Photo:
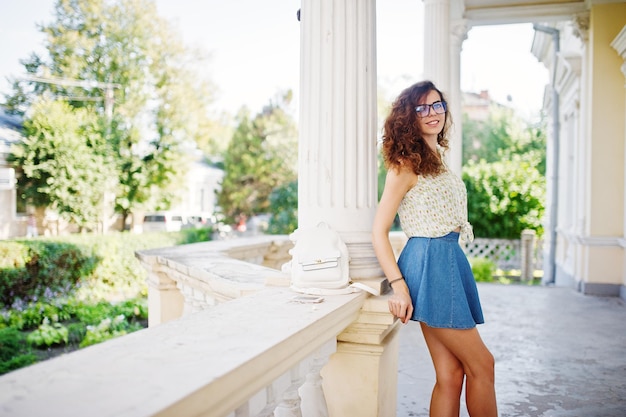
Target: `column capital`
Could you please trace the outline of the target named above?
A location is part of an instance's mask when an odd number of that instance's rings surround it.
[[[572,17],[573,25],[573,34],[587,44],[590,25],[590,14],[587,10],[586,12],[577,13]]]
[[[467,19],[458,19],[451,21],[450,28],[451,36],[451,40],[454,45],[461,47],[462,43],[467,39],[468,33],[472,26]]]
[[[615,50],[622,58],[624,60],[624,64],[620,68],[626,78],[626,24],[620,32],[611,43],[611,45]]]

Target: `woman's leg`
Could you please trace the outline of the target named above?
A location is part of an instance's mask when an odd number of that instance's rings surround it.
[[[435,368],[436,376],[436,382],[432,394],[430,406],[430,417],[458,417],[460,410],[460,399],[464,377],[464,371],[462,363],[433,335],[428,330],[428,326],[423,323],[420,323]]]
[[[422,323],[422,330],[434,360],[435,361],[431,345],[435,346],[437,355],[444,357],[440,352],[446,352],[460,363],[466,377],[466,401],[469,414],[474,417],[497,417],[497,409],[494,382],[494,359],[492,355],[484,344],[476,328],[466,330],[433,328]],[[437,417],[439,414],[430,414]],[[449,358],[446,363],[450,362]]]

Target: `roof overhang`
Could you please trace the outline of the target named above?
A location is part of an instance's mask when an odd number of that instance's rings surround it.
[[[477,25],[487,25],[554,21],[559,20],[569,20],[575,15],[583,12],[587,10],[589,1],[581,0],[574,1],[570,0],[537,0],[531,1],[509,0],[460,0],[464,2],[464,10],[463,17],[469,21],[472,26]]]

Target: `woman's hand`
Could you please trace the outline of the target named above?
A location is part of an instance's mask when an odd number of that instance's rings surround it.
[[[397,284],[393,294],[389,299],[388,303],[390,313],[397,317],[405,324],[409,321],[413,313],[413,307],[411,298],[406,283],[402,282]]]

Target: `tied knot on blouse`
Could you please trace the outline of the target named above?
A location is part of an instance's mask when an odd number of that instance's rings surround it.
[[[473,227],[472,226],[469,222],[465,222],[461,227],[460,234],[460,240],[465,243],[469,243],[473,241],[474,239]]]

